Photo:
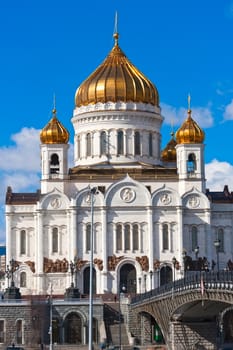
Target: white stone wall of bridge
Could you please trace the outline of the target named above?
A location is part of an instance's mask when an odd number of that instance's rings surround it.
[[[129,315],[131,328],[134,330],[135,336],[142,340],[147,340],[146,333],[146,328],[143,332],[142,327],[144,327],[148,319],[153,318],[160,328],[164,337],[167,346],[169,350],[181,350],[183,345],[183,349],[191,349],[196,344],[203,347],[203,349],[213,350],[217,349],[219,339],[217,339],[217,323],[212,321],[204,322],[184,322],[179,312],[186,305],[190,305],[199,301],[204,306],[206,302],[216,303],[216,319],[220,316],[221,312],[233,305],[233,290],[215,289],[208,289],[201,292],[200,288],[194,290],[189,290],[176,293],[171,293],[165,296],[153,297],[143,301],[137,305],[131,305]],[[206,315],[208,316],[208,311]]]

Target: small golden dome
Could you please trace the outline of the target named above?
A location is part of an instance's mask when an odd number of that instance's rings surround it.
[[[159,105],[159,95],[157,90],[153,83],[142,74],[127,58],[118,45],[118,33],[114,33],[115,44],[107,57],[104,61],[80,86],[77,90],[75,96],[75,104],[77,107],[84,106],[91,104],[113,102],[133,102],[149,104],[157,106]]]
[[[188,112],[188,116],[181,127],[180,128],[176,133],[176,140],[178,144],[185,144],[202,143],[204,142],[205,134],[204,132],[192,118],[191,115],[191,109],[189,109]]]
[[[174,132],[171,133],[172,138],[171,139],[168,143],[164,149],[161,154],[161,157],[162,161],[167,162],[175,162],[176,160],[176,148],[177,143],[174,137]]]
[[[56,116],[56,109],[53,109],[53,116],[49,122],[42,130],[40,133],[40,137],[41,143],[46,144],[64,144],[68,143],[69,139],[69,133],[66,129],[58,120]]]

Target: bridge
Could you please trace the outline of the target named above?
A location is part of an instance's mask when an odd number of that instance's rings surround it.
[[[185,278],[170,283],[145,293],[135,296],[131,300],[129,316],[130,320],[130,330],[132,334],[142,345],[150,343],[154,344],[165,343],[168,350],[205,349],[211,350],[224,349],[233,349],[229,344],[233,344],[233,271],[201,272],[190,272],[186,273]]]

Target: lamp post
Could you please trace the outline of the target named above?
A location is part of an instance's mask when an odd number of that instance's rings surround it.
[[[172,258],[173,270],[173,284],[175,281],[175,268],[177,261],[178,260],[174,257]]]
[[[50,320],[49,331],[49,337],[50,341],[49,346],[49,350],[53,350],[53,337],[52,320],[52,307],[53,303],[52,294],[52,284],[51,282],[51,287],[49,299]]]
[[[94,197],[97,193],[97,188],[95,187],[90,189],[91,212],[91,223],[90,244],[90,268],[89,289],[89,337],[88,348],[89,350],[93,350],[93,242],[94,222]]]
[[[183,250],[182,254],[183,262],[183,267],[184,279],[186,276],[186,268],[187,270],[186,263],[186,258],[187,254],[186,250]]]
[[[141,277],[138,278],[139,284],[139,294],[141,294]]]
[[[199,246],[198,246],[194,249],[196,261],[198,258],[199,250]]]
[[[152,295],[152,282],[153,272],[151,269],[149,273],[150,275],[150,289]]]
[[[157,286],[159,289],[160,285],[160,267],[158,267],[157,270]]]
[[[145,294],[147,290],[146,283],[147,285],[147,276],[145,273],[144,278],[144,290]]]
[[[126,289],[124,285],[122,286],[123,287],[119,286],[119,350],[121,350],[122,343],[121,330],[121,323],[122,319],[121,312],[121,290],[124,293]]]
[[[216,249],[217,265],[217,276],[219,276],[219,250],[221,241],[218,239],[217,238],[214,242],[214,245]]]

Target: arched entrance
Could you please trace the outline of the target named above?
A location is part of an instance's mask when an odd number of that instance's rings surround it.
[[[74,312],[70,312],[72,313],[68,314],[65,320],[64,325],[64,342],[68,344],[82,344],[82,322],[80,316]]]
[[[90,267],[86,267],[84,271],[83,277],[84,277],[83,293],[85,294],[89,294],[90,286]],[[93,269],[93,294],[96,294],[96,272],[94,268]]]
[[[128,263],[123,265],[120,270],[120,278],[119,285],[121,290],[123,286],[124,286],[127,293],[136,293],[136,271],[135,267],[131,264]]]
[[[166,284],[172,282],[172,271],[171,267],[166,265],[167,266],[163,266],[160,271],[160,284],[161,286]]]

